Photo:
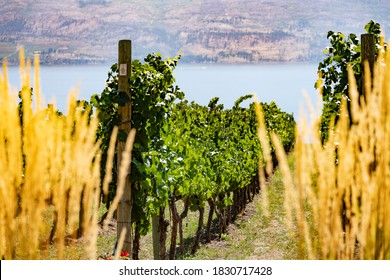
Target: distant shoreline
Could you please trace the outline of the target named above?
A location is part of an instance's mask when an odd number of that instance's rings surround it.
[[[318,59],[296,60],[287,61],[283,60],[272,60],[250,61],[229,61],[207,60],[190,60],[183,57],[179,60],[179,66],[184,64],[189,65],[201,64],[210,65],[261,65],[284,64],[306,64],[318,63],[323,59],[319,58]],[[40,60],[40,66],[78,66],[76,65],[84,66],[98,66],[111,65],[117,62],[113,60],[96,60],[88,61],[84,60],[60,61],[50,61]],[[18,66],[20,61],[12,59],[11,60],[7,59],[7,66]],[[132,60],[138,60],[143,61],[143,58],[136,57]],[[33,60],[33,57],[28,56],[27,58]],[[4,59],[0,58],[0,63],[2,63]]]

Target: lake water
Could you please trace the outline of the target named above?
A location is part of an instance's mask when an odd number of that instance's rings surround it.
[[[313,87],[316,80],[317,64],[281,64],[245,65],[197,64],[182,64],[177,67],[174,74],[177,84],[185,93],[187,100],[196,102],[203,105],[207,105],[210,99],[216,96],[220,97],[220,103],[224,104],[226,108],[231,108],[237,98],[245,94],[254,93],[260,101],[265,102],[275,101],[277,105],[287,112],[293,113],[296,118],[305,102],[303,93],[307,92],[313,104],[316,104],[318,95]],[[79,88],[79,98],[88,100],[92,94],[99,93],[103,90],[110,66],[41,66],[41,91],[47,103],[55,103],[61,111],[66,111],[67,97],[72,88]],[[10,84],[16,89],[20,89],[19,69],[11,66],[8,71]]]

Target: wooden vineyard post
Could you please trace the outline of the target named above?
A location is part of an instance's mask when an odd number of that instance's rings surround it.
[[[373,34],[362,34],[361,37],[361,50],[362,72],[362,92],[363,96],[366,96],[366,84],[365,73],[368,69],[365,69],[365,63],[367,60],[369,67],[369,68],[371,75],[371,80],[373,77],[374,66],[375,60],[375,35]]]
[[[119,127],[119,132],[124,131],[128,135],[131,129],[131,99],[130,86],[131,64],[131,40],[120,40],[118,46],[118,67],[119,71],[118,80],[118,89],[119,99],[121,103],[118,108],[119,117],[121,121]],[[132,199],[131,186],[128,173],[125,184],[123,195],[117,207],[117,240],[118,240],[123,229],[126,229],[125,239],[123,244],[122,251],[126,250],[132,256],[132,233],[131,226],[132,222],[131,218],[132,204]],[[120,170],[120,166],[122,161],[122,154],[125,149],[125,143],[126,139],[121,139],[119,136],[118,140],[117,161],[118,170]]]

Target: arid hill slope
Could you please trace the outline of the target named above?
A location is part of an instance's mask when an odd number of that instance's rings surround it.
[[[62,1],[40,0],[0,0],[0,58],[7,57],[11,62],[17,58],[14,54],[22,44],[29,53],[40,50],[43,63],[92,63],[115,60],[116,56],[117,41],[121,39],[132,39],[134,56],[140,58],[151,52],[160,52],[165,56],[172,56],[182,52],[184,61],[243,62],[286,61],[297,61],[318,60],[321,56],[322,51],[327,44],[326,35],[329,30],[340,31],[346,33],[362,33],[364,26],[371,18],[380,23],[386,30],[390,23],[390,0],[319,0],[315,1],[309,0],[174,0],[149,1],[143,0],[70,0]]]

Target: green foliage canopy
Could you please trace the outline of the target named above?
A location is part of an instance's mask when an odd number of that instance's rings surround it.
[[[328,132],[330,127],[331,119],[334,118],[336,122],[340,111],[341,99],[344,98],[349,102],[348,66],[353,70],[359,91],[361,92],[363,79],[362,74],[361,47],[361,43],[357,35],[353,34],[346,36],[340,32],[329,31],[327,37],[330,41],[330,46],[325,49],[326,58],[319,64],[318,69],[321,79],[321,84],[317,81],[315,85],[317,89],[322,85],[322,90],[323,108],[321,124],[321,133],[323,143],[328,137]],[[380,24],[371,21],[365,25],[366,33],[375,35],[376,45],[376,55],[380,49],[379,42],[379,37],[381,33]]]
[[[219,97],[212,98],[207,106],[202,106],[194,102],[182,101],[184,94],[175,83],[173,72],[181,56],[171,59],[163,60],[160,54],[147,55],[144,64],[137,60],[133,61],[130,81],[132,109],[132,125],[137,131],[133,152],[131,180],[133,193],[133,207],[132,220],[141,235],[146,234],[149,229],[151,216],[156,215],[171,203],[181,200],[186,201],[193,212],[203,207],[210,198],[216,201],[218,209],[233,204],[233,192],[249,185],[257,175],[259,166],[260,145],[257,134],[257,120],[253,103],[247,108],[241,107],[242,102],[253,97],[249,95],[240,97],[231,109],[224,109],[223,105],[218,103]],[[119,124],[118,107],[130,101],[118,93],[118,67],[115,63],[109,72],[106,87],[101,94],[92,96],[90,101],[99,113],[100,122],[98,136],[101,142],[103,152],[101,169],[104,175],[106,155],[112,130],[114,126]],[[275,103],[263,104],[267,128],[276,132],[281,138],[285,149],[289,151],[293,147],[294,139],[295,122],[292,115],[282,112]],[[109,204],[115,193],[117,172],[114,168],[110,195],[105,201]],[[121,131],[118,135],[123,141],[127,135]]]

